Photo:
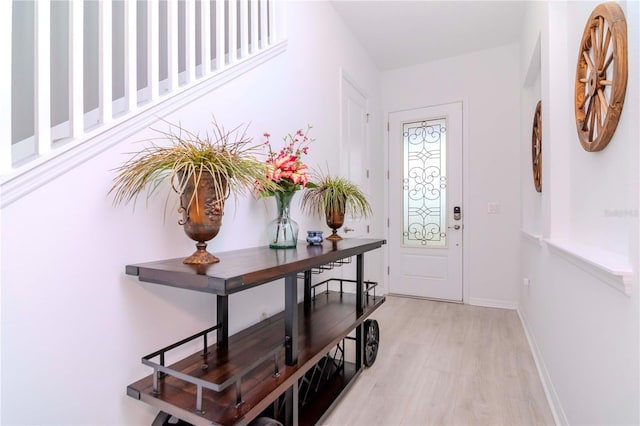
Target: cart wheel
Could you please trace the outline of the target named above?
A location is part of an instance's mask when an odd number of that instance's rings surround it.
[[[172,415],[162,411],[160,411],[154,420],[151,426],[192,426],[191,423],[186,422],[173,416]]]
[[[364,322],[365,334],[365,351],[364,362],[365,366],[370,367],[375,361],[377,356],[379,344],[380,336],[379,326],[377,320],[367,320]]]

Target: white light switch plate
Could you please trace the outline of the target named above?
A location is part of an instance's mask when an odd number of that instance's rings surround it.
[[[490,202],[489,201],[487,210],[488,214],[498,214],[500,211],[500,203],[494,202]]]

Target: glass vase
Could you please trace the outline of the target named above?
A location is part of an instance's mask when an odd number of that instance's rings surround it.
[[[278,214],[277,218],[268,224],[267,232],[270,248],[292,248],[296,247],[298,234],[298,225],[290,216],[290,205],[295,192],[276,192],[275,197]]]

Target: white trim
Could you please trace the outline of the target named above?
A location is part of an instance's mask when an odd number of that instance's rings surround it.
[[[527,241],[541,247],[543,246],[543,239],[541,235],[535,234],[530,232],[526,230],[521,230],[521,235],[525,241]]]
[[[141,108],[139,114],[120,118],[87,134],[82,144],[65,144],[54,150],[47,156],[40,157],[17,169],[0,177],[0,192],[2,196],[0,207],[3,208],[83,162],[123,140],[127,137],[144,129],[161,117],[190,103],[286,51],[288,42],[285,40],[243,60],[203,81],[200,80],[195,84],[179,89],[175,95]]]
[[[544,241],[548,246],[551,252],[567,261],[628,296],[632,295],[633,270],[626,256],[621,255],[574,243],[570,241],[557,239],[545,239]]]
[[[471,204],[470,199],[470,179],[469,166],[470,162],[468,144],[470,131],[469,130],[469,107],[470,103],[467,96],[462,96],[459,100],[462,104],[462,129],[463,133],[462,138],[462,203],[463,201],[462,209],[463,225],[464,221],[465,210],[470,208]],[[462,285],[463,297],[462,302],[467,304],[470,297],[471,288],[470,281],[471,273],[469,273],[470,257],[470,251],[468,247],[469,230],[467,233],[463,232],[462,241]],[[465,233],[467,237],[465,240]]]
[[[517,301],[503,300],[496,299],[474,298],[469,298],[467,304],[475,306],[504,309],[515,310],[519,307]]]
[[[533,357],[545,395],[556,425],[568,425],[569,423],[561,404],[559,398],[545,364],[541,353],[532,334],[531,334],[527,323],[525,317],[518,306],[517,312],[529,345],[530,351]]]

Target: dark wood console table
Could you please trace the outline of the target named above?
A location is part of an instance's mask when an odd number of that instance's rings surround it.
[[[127,274],[137,276],[142,281],[216,294],[217,325],[141,358],[142,362],[154,369],[153,374],[128,386],[127,394],[192,424],[246,424],[268,409],[283,412],[282,419],[285,424],[315,424],[362,370],[364,349],[363,324],[367,317],[384,302],[384,297],[372,295],[371,290],[376,284],[364,280],[364,253],[381,247],[386,241],[377,239],[347,239],[334,243],[325,240],[324,245],[312,246],[300,241],[295,249],[272,249],[261,247],[218,253],[220,263],[204,266],[184,265],[181,258],[125,266]],[[232,294],[282,278],[284,283],[285,310],[232,336],[228,335],[228,298]],[[356,256],[356,276],[354,280],[330,279],[322,282],[340,281],[340,291],[328,291],[312,297],[312,273],[334,268]],[[310,381],[321,364],[323,372],[331,362],[327,375],[332,377],[315,397],[298,401],[299,387]],[[165,355],[183,344],[199,341],[203,350],[170,365],[165,365]],[[344,362],[344,341],[355,329],[355,362]],[[298,278],[304,279],[304,297],[302,303],[298,303]],[[328,355],[335,347],[342,352],[342,362],[331,359]],[[354,283],[355,293],[342,292],[343,282]],[[216,344],[208,345],[208,335],[215,332]]]

